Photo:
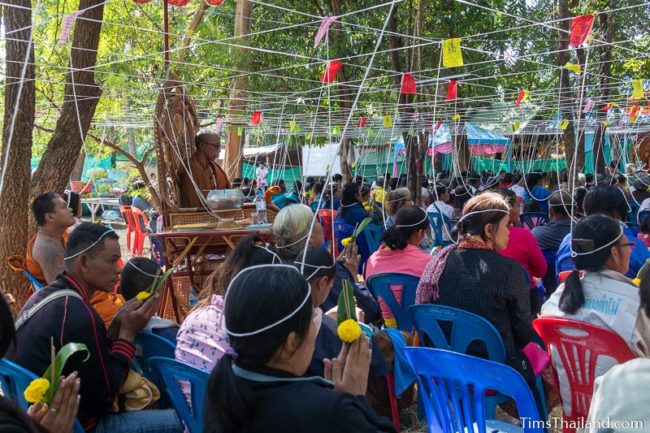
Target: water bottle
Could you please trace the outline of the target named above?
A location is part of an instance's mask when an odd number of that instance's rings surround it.
[[[188,302],[190,305],[190,307],[193,307],[198,303],[199,299],[199,295],[198,290],[194,287],[192,286],[189,293]]]
[[[266,207],[266,201],[263,194],[262,190],[258,189],[256,193],[255,203],[257,215],[256,224],[259,225],[267,224]]]

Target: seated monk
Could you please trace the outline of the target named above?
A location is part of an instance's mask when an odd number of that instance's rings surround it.
[[[179,206],[182,208],[200,208],[204,207],[202,200],[198,195],[197,188],[203,196],[205,198],[210,190],[217,189],[230,189],[230,183],[224,171],[214,160],[218,157],[220,149],[220,137],[215,133],[205,132],[197,135],[195,140],[197,149],[193,156],[189,159],[189,172],[183,168],[179,178]]]
[[[55,193],[46,193],[37,197],[32,204],[32,211],[38,227],[37,233],[28,243],[23,264],[24,269],[34,276],[44,287],[55,281],[58,274],[64,270],[64,251],[69,234],[66,229],[76,223],[72,210],[61,196]],[[122,295],[97,291],[91,302],[106,325],[110,323],[120,307],[125,304]]]

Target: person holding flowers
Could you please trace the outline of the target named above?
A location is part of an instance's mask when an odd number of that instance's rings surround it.
[[[352,344],[343,346],[338,358],[325,360],[325,380],[321,377],[303,376],[313,356],[315,342],[322,319],[322,310],[314,307],[310,286],[300,272],[293,266],[275,264],[249,267],[243,270],[232,279],[225,296],[225,326],[230,345],[227,355],[220,359],[209,380],[204,417],[204,429],[205,433],[264,432],[326,433],[333,432],[395,432],[394,427],[390,420],[376,415],[364,397],[366,390],[371,352],[367,337],[363,334]]]
[[[84,344],[87,349],[87,358],[75,353],[69,358],[63,373],[68,375],[77,370],[81,383],[80,394],[79,419],[85,429],[94,433],[136,433],[154,431],[161,433],[183,433],[183,428],[173,410],[140,411],[109,413],[128,374],[135,349],[133,342],[136,336],[147,324],[159,306],[160,295],[156,293],[145,301],[131,300],[124,305],[107,330],[102,320],[90,303],[93,294],[99,291],[110,292],[119,280],[120,272],[118,261],[121,256],[118,235],[111,229],[97,224],[83,223],[71,234],[65,249],[65,270],[53,283],[37,292],[29,299],[16,320],[17,344],[9,355],[9,359],[38,375],[43,375],[51,363],[51,343],[56,351],[70,343]]]

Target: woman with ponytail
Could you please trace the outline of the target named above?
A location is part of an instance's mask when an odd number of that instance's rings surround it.
[[[365,398],[371,352],[367,337],[363,335],[348,347],[344,346],[338,358],[325,360],[325,379],[315,376],[304,376],[313,356],[316,337],[322,321],[322,310],[314,307],[310,286],[298,269],[292,266],[275,264],[250,267],[243,270],[233,278],[227,291],[225,302],[225,328],[231,343],[226,355],[220,359],[209,380],[204,413],[204,433],[267,432],[323,433],[336,432],[395,432],[390,420],[376,416]]]
[[[573,229],[571,245],[572,252],[571,256],[576,268],[543,305],[541,311],[541,316],[555,316],[584,322],[609,329],[619,335],[638,356],[646,357],[650,355],[650,320],[642,311],[639,290],[625,275],[629,266],[631,248],[635,244],[628,240],[619,222],[607,216],[599,214],[592,214],[580,220]],[[566,374],[559,358],[553,360],[560,377],[560,391],[564,405],[570,409],[570,394],[568,388],[562,386]],[[614,363],[598,358],[596,368],[596,376],[604,374]]]
[[[431,256],[418,248],[430,226],[426,212],[417,206],[409,205],[401,208],[394,217],[394,225],[388,228],[382,235],[383,246],[369,257],[366,267],[366,280],[377,274],[388,273],[401,273],[420,277]],[[380,299],[380,305],[385,324],[390,327],[396,327],[396,322],[388,306]],[[401,302],[403,287],[393,285],[392,290],[397,300]]]

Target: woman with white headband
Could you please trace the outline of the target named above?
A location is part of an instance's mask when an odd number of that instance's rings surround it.
[[[620,335],[637,355],[646,357],[650,355],[650,321],[641,308],[639,289],[625,276],[629,265],[631,249],[635,244],[629,241],[622,229],[619,222],[607,216],[599,214],[592,214],[580,220],[573,229],[572,238],[572,259],[577,270],[573,271],[544,304],[541,311],[541,316],[553,316],[576,320],[607,328]],[[565,407],[570,408],[570,395],[567,385],[566,374],[560,360],[554,356],[554,363],[560,379],[560,391]],[[598,358],[596,368],[596,376],[604,374],[614,363]]]
[[[535,338],[530,317],[530,291],[524,269],[514,261],[497,253],[508,246],[508,236],[509,208],[502,196],[496,193],[488,192],[471,198],[465,205],[463,215],[456,226],[458,233],[458,244],[446,247],[438,254],[432,257],[425,269],[416,292],[416,303],[435,303],[464,310],[481,316],[493,324],[502,337],[510,365],[516,368],[534,388],[534,376],[520,351]],[[478,348],[474,351],[470,345],[470,351],[482,356],[482,350]],[[528,371],[521,371],[524,365],[528,366]]]
[[[234,277],[227,291],[225,302],[225,326],[231,347],[226,356],[220,359],[209,380],[204,417],[204,431],[208,433],[263,432],[327,433],[334,432],[394,432],[394,427],[389,419],[376,416],[364,397],[371,353],[367,337],[363,335],[349,347],[344,348],[338,358],[325,361],[326,378],[303,376],[313,356],[315,341],[322,319],[321,309],[314,308],[310,287],[300,271],[293,266],[275,264],[246,268]]]
[[[367,263],[365,274],[366,280],[377,274],[390,273],[400,273],[420,277],[431,256],[418,248],[430,226],[427,214],[424,210],[416,206],[409,205],[400,209],[394,217],[394,225],[386,230],[382,236],[382,247],[370,256]],[[390,309],[383,300],[379,299],[385,326],[396,328],[397,324]],[[391,288],[397,300],[401,303],[403,286],[392,286]]]

